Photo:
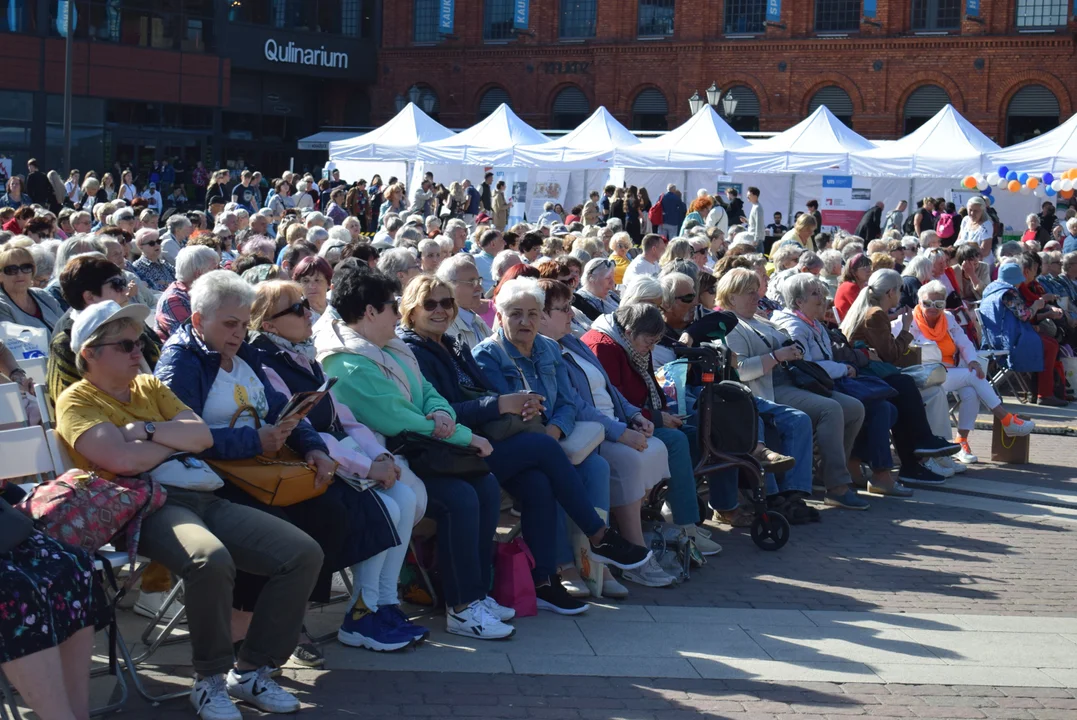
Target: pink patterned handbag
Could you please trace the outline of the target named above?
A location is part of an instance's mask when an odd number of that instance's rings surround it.
[[[83,470],[71,469],[57,479],[37,485],[16,507],[36,521],[40,529],[52,538],[87,551],[92,554],[121,534],[125,537],[128,554],[132,565],[135,558],[142,519],[163,506],[166,499],[166,490],[160,484],[144,479],[118,477],[110,481]]]

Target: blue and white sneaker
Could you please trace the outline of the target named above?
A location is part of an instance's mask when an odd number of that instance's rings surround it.
[[[391,652],[408,648],[415,640],[414,635],[405,631],[386,621],[386,616],[379,613],[367,611],[359,619],[355,619],[353,611],[348,611],[338,633],[338,640],[341,644],[352,647],[360,647],[380,652]]]
[[[430,630],[420,625],[411,622],[397,605],[386,605],[379,607],[376,614],[381,620],[385,624],[395,628],[413,637],[416,642],[421,642],[429,637]]]
[[[446,628],[447,632],[467,637],[490,640],[497,640],[509,638],[515,633],[515,628],[503,622],[493,615],[481,601],[475,601],[458,613],[448,606],[446,614]]]

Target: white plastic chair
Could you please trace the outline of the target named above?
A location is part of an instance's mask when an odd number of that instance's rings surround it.
[[[47,358],[41,357],[35,358],[23,358],[18,360],[18,366],[26,372],[27,376],[33,380],[35,384],[46,384],[47,366]]]
[[[39,426],[0,430],[0,455],[4,460],[0,465],[0,479],[7,479],[31,476],[48,476],[56,472],[53,456],[46,438],[44,429]]]
[[[22,404],[20,388],[16,383],[5,383],[0,385],[0,427],[17,426],[25,426],[27,421],[26,415]]]

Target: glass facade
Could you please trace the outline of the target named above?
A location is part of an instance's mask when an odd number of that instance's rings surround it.
[[[208,52],[214,50],[212,31],[215,11],[213,0],[75,0],[77,19],[74,35],[76,39],[86,39],[156,49],[189,52]],[[59,3],[49,3],[49,34],[59,37]]]
[[[239,22],[285,29],[372,38],[373,26],[374,0],[230,0],[228,18],[230,22]]]

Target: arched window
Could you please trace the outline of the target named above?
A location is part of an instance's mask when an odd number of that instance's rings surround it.
[[[571,39],[578,38],[591,38],[595,36],[597,12],[597,0],[561,0],[560,11],[559,33],[561,38]]]
[[[554,101],[552,111],[552,128],[570,130],[575,128],[586,120],[590,114],[590,105],[584,93],[578,88],[570,85],[559,92]]]
[[[1013,144],[1032,138],[1057,127],[1060,119],[1060,108],[1057,98],[1052,91],[1041,85],[1029,85],[1020,89],[1011,99],[1007,110],[1006,125],[1006,144]]]
[[[743,132],[754,132],[759,130],[760,103],[756,94],[751,88],[745,86],[735,86],[726,91],[718,105],[718,109],[725,119],[735,130]]]
[[[819,106],[824,105],[840,120],[852,129],[853,111],[852,101],[846,91],[837,86],[828,86],[819,90],[811,99],[808,110],[809,115],[815,112]]]
[[[644,90],[638,94],[633,103],[633,129],[638,130],[664,131],[668,129],[668,104],[665,97],[659,90],[651,88]]]
[[[406,97],[434,120],[438,120],[440,111],[440,101],[436,92],[428,86],[416,84],[409,88]]]
[[[925,85],[916,89],[907,99],[904,108],[904,135],[913,132],[941,110],[950,100],[948,93],[942,88],[936,85]]]
[[[507,91],[501,88],[494,87],[486,91],[483,95],[479,103],[477,120],[481,121],[491,114],[502,104],[507,104],[511,109],[511,99]]]

